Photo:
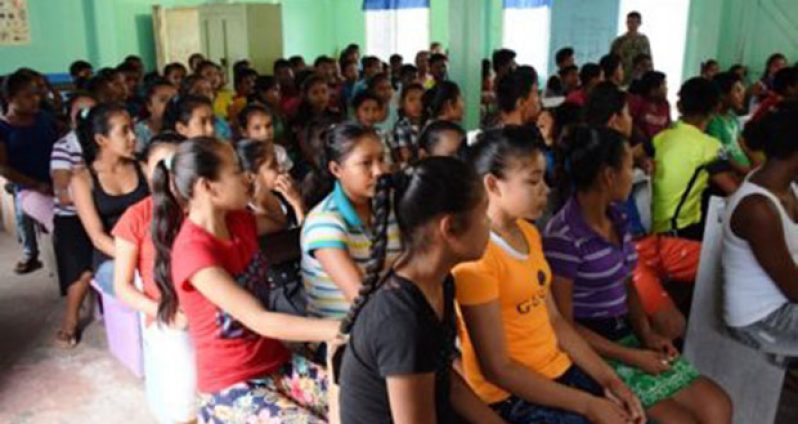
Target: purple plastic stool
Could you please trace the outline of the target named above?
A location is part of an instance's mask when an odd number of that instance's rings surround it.
[[[138,312],[132,310],[114,297],[102,291],[98,284],[93,279],[91,284],[94,289],[101,297],[103,316],[109,349],[116,358],[135,375],[141,379],[144,375],[144,370],[141,325]]]

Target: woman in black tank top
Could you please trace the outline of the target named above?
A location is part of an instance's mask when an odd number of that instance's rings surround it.
[[[123,105],[109,104],[101,104],[81,116],[78,125],[78,133],[86,166],[84,170],[76,173],[72,186],[74,201],[80,219],[94,245],[93,262],[94,279],[106,293],[113,294],[113,263],[114,241],[111,234],[114,226],[126,209],[148,196],[149,192],[147,181],[134,157],[134,152],[136,141],[131,119]]]

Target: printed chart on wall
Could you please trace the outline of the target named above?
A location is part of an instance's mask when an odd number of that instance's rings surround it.
[[[26,44],[30,42],[30,35],[27,6],[27,0],[0,0],[0,45],[15,45]]]

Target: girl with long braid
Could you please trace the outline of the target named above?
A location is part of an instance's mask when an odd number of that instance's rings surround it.
[[[340,369],[342,423],[449,423],[461,418],[470,422],[489,423],[502,422],[468,387],[464,380],[452,368],[456,322],[454,302],[454,283],[449,271],[458,263],[480,258],[488,240],[487,199],[478,177],[468,165],[454,158],[435,157],[426,159],[400,173],[381,176],[378,180],[373,203],[371,251],[364,280],[351,309],[341,325],[341,333],[351,335],[344,352]],[[384,277],[382,272],[387,254],[389,217],[396,214],[402,238],[403,252]]]

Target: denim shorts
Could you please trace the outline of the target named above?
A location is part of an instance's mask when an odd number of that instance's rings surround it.
[[[107,295],[115,296],[114,285],[113,281],[114,275],[114,260],[106,260],[99,265],[94,275],[94,280]]]

